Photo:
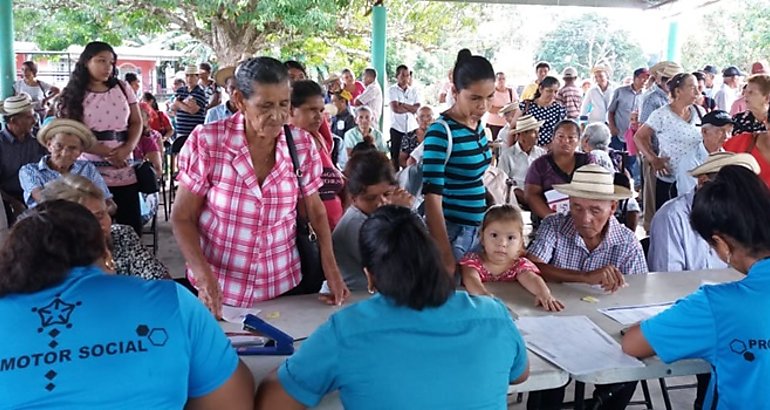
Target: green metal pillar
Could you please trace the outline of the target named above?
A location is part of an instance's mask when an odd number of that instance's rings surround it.
[[[676,62],[680,62],[680,55],[679,28],[679,24],[677,20],[672,20],[669,24],[668,37],[667,60]]]
[[[0,97],[3,99],[13,95],[13,84],[16,77],[15,62],[13,46],[14,38],[12,0],[0,0]]]
[[[371,58],[373,68],[377,71],[377,80],[385,95],[385,85],[387,77],[386,67],[387,11],[384,6],[374,6],[372,14],[372,35]],[[384,114],[379,117],[380,128],[382,128]]]

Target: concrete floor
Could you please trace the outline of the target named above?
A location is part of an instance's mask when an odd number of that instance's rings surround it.
[[[179,251],[172,233],[170,222],[165,222],[162,208],[161,207],[157,223],[158,235],[158,248],[157,256],[169,269],[173,277],[184,277],[184,260]],[[670,396],[673,409],[678,410],[691,409],[695,396],[695,389],[671,391]],[[655,409],[665,409],[658,380],[651,380],[648,384]],[[319,405],[316,409],[342,409],[337,398],[330,397]],[[695,376],[667,379],[668,386],[695,383]],[[526,409],[526,394],[522,403],[513,403],[509,405],[508,409]],[[567,400],[574,398],[574,383],[569,384],[565,398]],[[638,387],[633,401],[639,401],[643,400],[642,388]],[[589,398],[593,390],[591,386],[587,386],[585,395]],[[628,407],[634,409],[643,409],[642,404]],[[145,235],[144,241],[149,243],[150,237]]]

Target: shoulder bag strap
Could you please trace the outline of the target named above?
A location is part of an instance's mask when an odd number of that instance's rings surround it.
[[[525,100],[525,104],[524,113],[523,111],[522,115],[527,115],[527,114],[529,110],[530,105],[533,100]]]
[[[293,140],[293,135],[289,126],[285,124],[284,127],[284,132],[289,152],[294,169],[294,173],[297,179],[298,184],[299,196],[297,204],[297,210],[300,215],[307,217],[307,210],[305,202],[305,198],[304,185],[302,181],[302,172],[297,153],[295,144]]]
[[[445,166],[447,165],[450,159],[452,153],[453,147],[453,138],[450,126],[445,120],[440,118],[435,121],[443,125],[447,134],[447,143],[446,158],[444,162]]]
[[[512,94],[512,90],[511,88],[507,88],[508,93],[509,97],[509,102],[513,102]]]
[[[698,116],[701,123],[702,125],[703,121],[703,116],[699,108],[696,104],[693,104],[692,107],[696,112]]]

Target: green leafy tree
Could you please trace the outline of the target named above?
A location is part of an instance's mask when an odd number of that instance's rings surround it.
[[[574,16],[556,23],[556,28],[543,37],[537,51],[537,59],[550,62],[555,70],[560,71],[569,66],[577,68],[581,75],[587,75],[594,66],[601,64],[606,64],[612,68],[614,78],[618,80],[632,73],[634,69],[646,64],[646,58],[639,44],[631,40],[626,30],[611,29],[608,19],[593,13],[580,16]]]

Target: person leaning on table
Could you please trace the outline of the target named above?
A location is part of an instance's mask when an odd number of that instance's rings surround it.
[[[361,227],[359,240],[363,265],[372,297],[334,314],[305,341],[298,351],[262,382],[257,392],[257,409],[301,409],[314,406],[329,392],[338,390],[345,409],[505,409],[508,384],[523,382],[528,376],[528,360],[525,345],[505,305],[491,297],[471,296],[466,291],[455,291],[453,279],[446,273],[436,248],[420,218],[407,208],[387,204],[374,211]]]
[[[770,328],[767,313],[770,309],[770,216],[770,190],[753,171],[744,167],[732,165],[721,169],[714,180],[706,184],[696,193],[690,217],[692,227],[730,267],[746,275],[744,279],[734,282],[703,286],[665,311],[631,328],[623,339],[622,347],[625,353],[641,358],[656,355],[665,363],[684,359],[699,358],[711,363],[713,376],[703,405],[703,409],[770,409],[770,353],[768,343]]]
[[[570,214],[552,214],[544,219],[533,242],[528,249],[527,258],[536,264],[545,280],[557,282],[582,282],[602,286],[605,290],[614,291],[624,285],[623,275],[647,273],[647,267],[642,248],[634,233],[618,222],[614,216],[618,200],[632,197],[630,189],[614,185],[614,174],[597,164],[588,164],[577,169],[570,184],[554,185],[554,189],[570,197]],[[596,408],[605,409],[624,408],[632,397],[636,387],[636,382],[596,385],[594,396],[601,405]],[[550,409],[561,409],[565,391],[565,387],[530,393],[527,408]]]
[[[0,393],[3,408],[97,409],[114,408],[148,409],[252,409],[254,388],[252,377],[209,312],[190,292],[171,281],[146,281],[131,277],[108,275],[101,268],[107,251],[103,232],[98,221],[88,209],[74,202],[56,200],[44,202],[23,214],[12,230],[5,246],[0,253],[0,333],[5,336],[0,346],[3,368],[0,372]]]

